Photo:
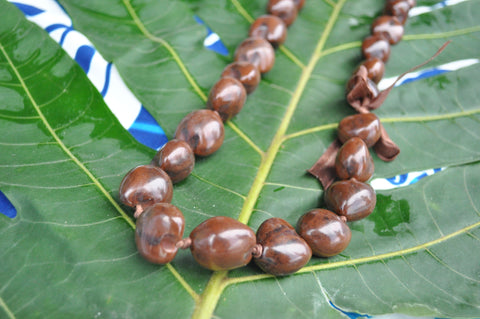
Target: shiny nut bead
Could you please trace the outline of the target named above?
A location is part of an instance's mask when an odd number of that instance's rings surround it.
[[[255,263],[264,271],[275,276],[281,276],[290,274],[295,272],[302,268],[310,259],[312,254],[312,250],[304,240],[298,235],[293,227],[289,223],[282,219],[278,218],[270,218],[262,223],[257,232],[257,243],[262,246],[262,251],[260,256],[254,258]]]
[[[238,80],[242,83],[246,90],[247,94],[252,93],[257,87],[261,79],[260,71],[252,64],[248,62],[244,61],[237,61],[239,62],[234,62],[226,66],[221,75],[221,77],[232,77]]]
[[[161,264],[165,264],[171,261],[177,253],[178,249],[175,244],[182,239],[184,228],[184,219],[183,215],[179,209],[173,205],[166,203],[158,203],[145,209],[136,222],[135,239],[138,250],[141,256],[152,263]]]
[[[212,88],[209,95],[207,103],[207,108],[218,112],[218,113],[224,122],[230,119],[241,111],[246,99],[246,90],[240,81],[232,77],[221,77]]]
[[[396,17],[400,23],[405,24],[406,21],[408,17],[408,13],[411,7],[409,2],[405,0],[387,0],[386,2],[385,9],[384,11],[386,15],[388,15]]]
[[[383,76],[385,71],[385,67],[384,63],[381,59],[377,57],[374,57],[367,60],[362,63],[366,68],[368,73],[367,77],[377,84],[379,83]]]
[[[193,170],[195,162],[194,154],[189,145],[185,141],[173,139],[169,141],[157,152],[150,165],[158,166],[168,174],[172,182],[173,183],[177,183],[188,177]]]
[[[252,37],[244,40],[237,48],[235,52],[235,61],[246,61],[251,63],[258,68],[259,72],[263,74],[269,71],[273,67],[275,60],[275,52],[273,46],[266,40],[262,38],[258,37]]]
[[[171,202],[173,195],[173,186],[169,176],[160,168],[150,165],[141,165],[143,166],[138,166],[128,172],[123,179],[120,185],[119,194],[121,202],[128,206],[134,207],[137,206],[141,206],[144,208],[160,202]]]
[[[382,34],[376,34],[366,37],[362,43],[362,52],[365,58],[368,59],[375,57],[379,58],[384,62],[388,61],[390,54],[390,45],[388,40]]]
[[[190,113],[182,119],[175,132],[175,138],[187,142],[195,154],[201,156],[207,156],[218,150],[222,144],[224,139],[224,128],[222,120],[217,112],[215,111],[204,109],[206,110],[198,110]]]
[[[371,31],[373,35],[379,34],[384,36],[388,40],[391,45],[398,43],[402,39],[404,32],[404,28],[402,24],[398,20],[396,17],[384,15],[379,17],[375,19],[371,26]]]
[[[365,80],[366,87],[362,86],[362,90],[356,92],[355,99],[356,99],[360,101],[364,101],[367,99],[371,101],[378,96],[380,92],[376,83],[369,78],[367,77]],[[347,95],[347,96],[358,83],[358,79],[356,75],[354,73],[347,83],[346,91]]]
[[[214,271],[233,269],[244,266],[250,262],[255,244],[255,233],[246,225],[234,219],[227,217],[219,216],[208,219],[196,227],[190,234],[191,244],[190,249],[194,258],[201,266]]]
[[[285,22],[286,26],[290,26],[296,19],[298,12],[303,5],[303,1],[283,0],[269,0],[267,7],[267,11],[271,14],[280,18]]]
[[[358,137],[362,139],[368,147],[372,147],[379,140],[381,133],[380,126],[380,122],[378,118],[375,114],[371,113],[362,113],[348,116],[341,120],[338,127],[338,137],[341,143],[344,143],[348,140],[353,137]]]
[[[348,221],[355,221],[366,217],[372,213],[376,204],[376,194],[372,187],[366,183],[360,182],[354,179],[343,181],[339,181],[332,184],[327,190],[325,194],[325,202],[329,209],[341,216],[345,216]]]
[[[298,234],[306,241],[312,250],[313,254],[320,257],[330,257],[338,254],[346,248],[350,242],[351,238],[351,230],[342,218],[336,214],[326,209],[314,209],[302,216],[297,223]]]
[[[345,142],[339,150],[336,157],[335,164],[336,173],[339,178],[344,180],[354,178],[359,181],[364,182],[371,178],[374,172],[374,163],[369,151],[364,141],[357,137],[353,137]]]
[[[285,42],[287,34],[287,27],[283,20],[276,16],[272,15],[264,15],[257,18],[252,24],[249,31],[249,37],[260,37],[266,39],[273,47],[277,47]]]

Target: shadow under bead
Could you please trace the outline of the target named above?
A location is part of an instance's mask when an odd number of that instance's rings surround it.
[[[182,213],[178,208],[171,204],[165,203],[158,203],[147,208],[140,216],[136,222],[135,239],[138,251],[147,260],[156,264],[165,264],[173,260],[178,251],[176,245],[182,238],[184,231],[184,217]]]
[[[343,118],[340,122],[338,128],[338,137],[341,143],[344,143],[348,140],[353,137],[358,137],[362,139],[369,148],[375,145],[379,139],[381,134],[380,126],[380,122],[378,118],[375,114],[371,113],[359,113]]]
[[[348,221],[355,221],[366,217],[372,213],[376,204],[376,194],[372,187],[368,184],[352,179],[344,181],[339,181],[332,184],[327,190],[325,194],[325,202],[328,208],[340,216],[345,216]]]
[[[215,111],[204,109],[194,111],[185,116],[179,124],[175,133],[175,138],[187,142],[197,156],[207,156],[212,154],[219,149],[223,142],[224,138],[224,126],[220,115]]]
[[[273,67],[275,60],[275,52],[273,46],[266,40],[260,37],[252,37],[244,40],[237,48],[235,52],[235,61],[246,61],[251,63],[258,68],[259,72],[263,74],[271,70]]]
[[[267,6],[267,10],[270,14],[278,17],[283,20],[286,26],[290,26],[297,18],[298,12],[303,4],[304,1],[282,0],[269,0]]]
[[[260,71],[252,64],[246,61],[237,61],[239,62],[234,62],[226,66],[221,75],[221,77],[232,77],[238,80],[242,83],[246,90],[247,94],[252,93],[257,87],[261,79]]]
[[[191,243],[190,248],[194,259],[202,266],[213,271],[230,270],[244,266],[249,263],[252,258],[252,253],[256,244],[255,237],[255,233],[246,225],[230,217],[218,216],[209,219],[198,225],[190,234]]]
[[[195,161],[195,157],[193,152],[189,145],[185,141],[174,139],[169,141],[157,152],[150,165],[158,166],[168,174],[173,184],[174,183],[178,183],[190,175],[194,168]]]
[[[163,170],[158,167],[150,165],[142,165],[136,167],[128,172],[123,179],[119,188],[119,194],[121,202],[128,206],[140,208],[139,206],[143,208],[150,206],[156,203],[163,202],[170,203],[173,196],[173,186],[170,177]],[[139,210],[135,217],[142,212]]]
[[[298,235],[293,227],[287,222],[280,218],[270,218],[263,222],[258,229],[256,235],[258,244],[262,246],[261,256],[253,258],[255,262],[263,271],[276,276],[284,276],[295,272],[302,268],[310,259],[312,255],[312,251],[305,240]]]
[[[313,254],[320,257],[330,257],[338,254],[347,248],[351,239],[351,230],[343,219],[346,217],[341,217],[331,211],[324,209],[315,209],[308,212],[301,217],[298,222],[297,225],[298,234],[306,241],[312,250]]]
[[[374,163],[367,146],[363,140],[357,137],[353,137],[345,142],[339,150],[336,157],[335,164],[336,173],[339,178],[343,180],[354,178],[361,182],[365,182],[370,179],[374,172]]]
[[[224,122],[230,119],[241,111],[246,100],[246,91],[242,83],[233,77],[221,77],[215,84],[210,91],[207,103],[207,108],[218,112],[221,118]]]
[[[276,48],[285,42],[287,34],[287,27],[283,20],[276,16],[272,15],[264,15],[257,18],[252,24],[249,31],[249,37],[260,37],[265,39],[275,48]]]

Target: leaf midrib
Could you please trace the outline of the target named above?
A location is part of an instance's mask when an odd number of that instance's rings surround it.
[[[288,105],[285,113],[268,149],[263,156],[256,176],[251,187],[238,218],[239,221],[246,224],[250,219],[254,206],[258,199],[276,157],[282,145],[292,118],[299,103],[301,97],[317,63],[321,56],[326,42],[346,0],[339,0],[335,6],[308,63],[303,69],[296,88]],[[204,291],[200,297],[200,301],[195,308],[192,318],[201,319],[211,318],[221,295],[226,285],[228,271],[220,271],[213,274]]]

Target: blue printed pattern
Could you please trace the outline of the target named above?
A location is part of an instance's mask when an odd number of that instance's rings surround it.
[[[197,16],[194,16],[195,20],[200,24],[205,26],[207,31],[207,35],[205,39],[204,40],[204,46],[208,49],[213,51],[219,54],[226,56],[229,54],[228,50],[222,42],[219,36],[211,30],[201,18]]]
[[[397,188],[406,186],[411,185],[416,183],[420,180],[428,176],[430,176],[446,169],[445,167],[442,168],[430,169],[422,171],[417,171],[399,175],[395,176],[391,178],[381,178],[373,179],[370,183],[372,187],[376,190],[384,190]]]
[[[0,191],[0,213],[10,218],[15,218],[17,215],[17,211],[13,204],[10,201],[3,192]]]
[[[395,84],[395,87],[415,81],[439,75],[445,73],[462,69],[471,66],[480,62],[480,60],[475,58],[467,59],[459,60],[444,64],[429,68],[426,68],[416,72],[412,72],[407,74]],[[382,79],[378,84],[378,89],[383,90],[387,88],[394,83],[398,76],[387,78]]]
[[[445,7],[454,5],[467,1],[471,1],[469,0],[443,0],[438,3],[431,6],[419,6],[412,8],[409,12],[409,17],[417,16],[426,13],[436,10],[441,9]]]

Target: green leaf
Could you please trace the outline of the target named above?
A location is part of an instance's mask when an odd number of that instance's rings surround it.
[[[350,223],[353,235],[351,244],[341,255],[327,259],[313,258],[299,273],[279,279],[265,274],[252,265],[234,271],[213,273],[198,266],[187,250],[180,252],[171,264],[164,266],[150,265],[137,254],[134,242],[134,223],[131,209],[118,203],[118,186],[124,174],[134,166],[148,163],[155,152],[136,142],[119,124],[83,72],[46,33],[27,21],[13,5],[1,0],[0,35],[0,187],[19,211],[15,220],[0,214],[0,317],[14,318],[115,317],[208,318],[337,318],[346,317],[329,303],[343,310],[372,315],[398,313],[420,316],[453,317],[480,317],[480,122],[479,64],[427,80],[407,84],[394,89],[382,107],[376,111],[393,140],[402,148],[396,161],[387,164],[375,157],[376,177],[387,177],[427,168],[449,167],[445,170],[408,187],[376,192],[378,203],[374,213],[364,220]],[[344,85],[361,58],[360,43],[369,32],[369,24],[381,11],[383,0],[309,0],[288,32],[286,44],[277,51],[275,68],[264,76],[258,89],[249,96],[242,112],[226,125],[225,145],[214,155],[197,161],[193,175],[175,187],[173,203],[183,211],[186,219],[186,234],[207,217],[222,215],[238,218],[255,229],[266,219],[275,215],[294,224],[305,211],[322,205],[322,190],[317,181],[304,173],[334,139],[336,123],[354,111],[344,101]],[[252,18],[264,14],[266,1],[210,0],[170,1],[60,0],[78,30],[86,34],[106,59],[114,62],[128,86],[172,137],[177,124],[188,112],[204,107],[208,92],[232,57],[222,57],[203,48],[205,29],[192,19],[196,13],[221,37],[231,53],[246,36]],[[393,48],[385,77],[395,76],[430,57],[447,39],[453,41],[431,66],[462,59],[479,58],[480,46],[480,2],[467,1],[407,20],[405,38]]]

